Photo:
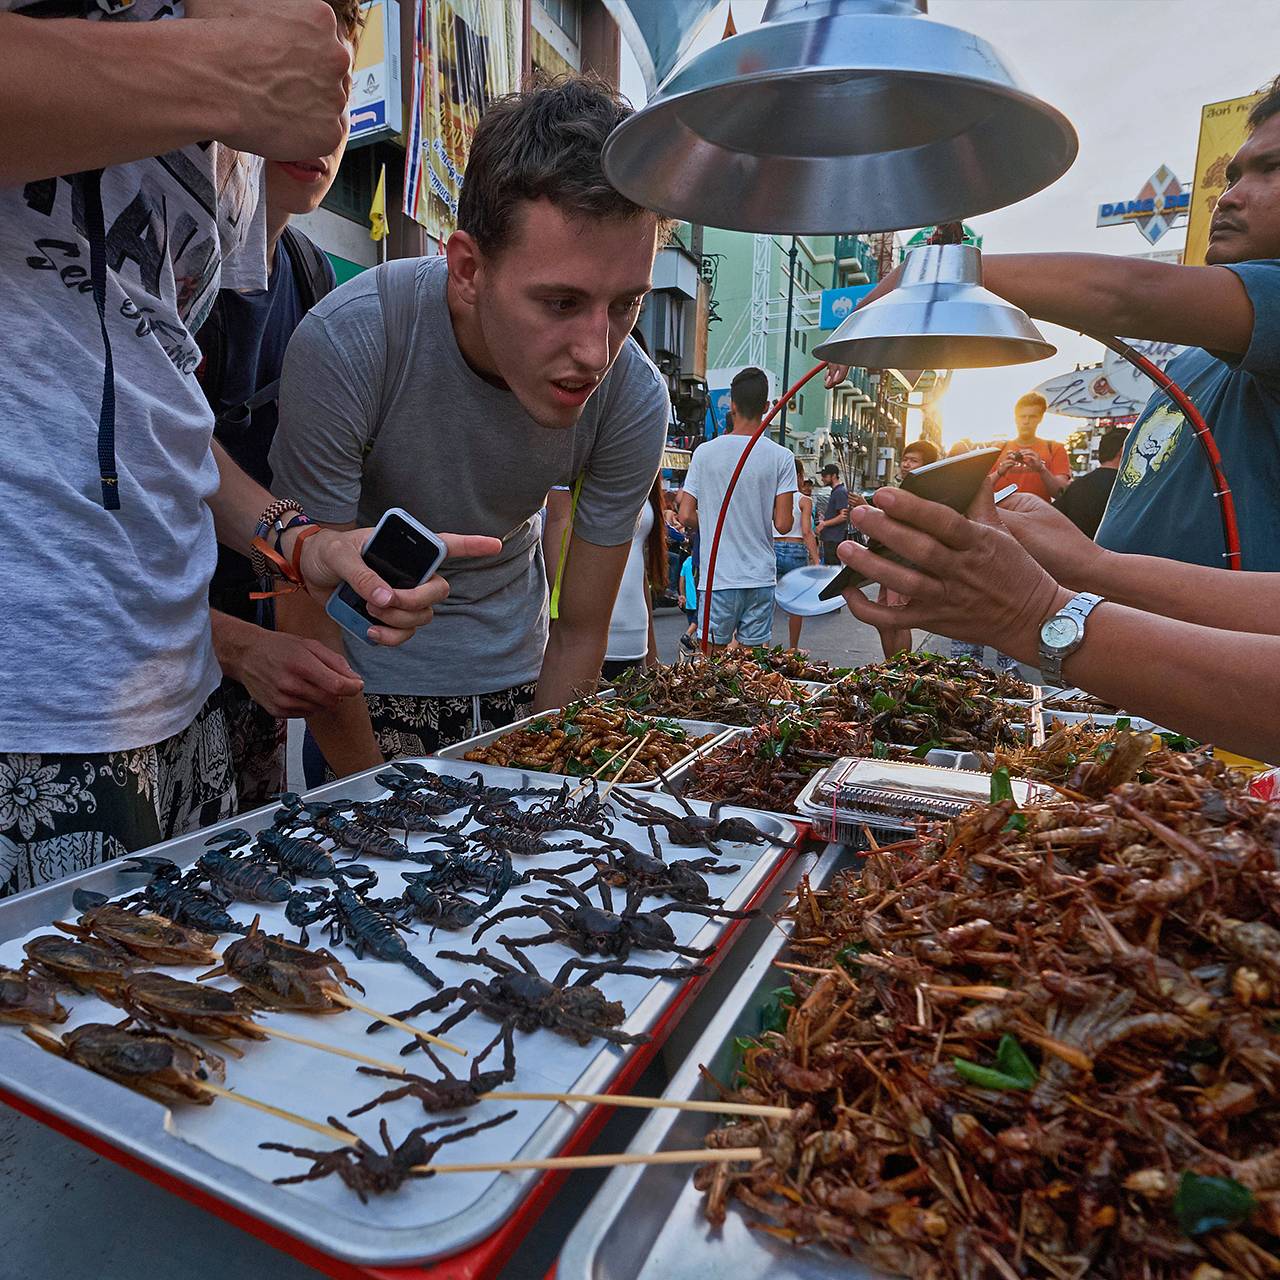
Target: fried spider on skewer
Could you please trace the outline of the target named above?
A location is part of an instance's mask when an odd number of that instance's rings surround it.
[[[416,1098],[427,1113],[435,1113],[470,1107],[480,1101],[482,1095],[514,1079],[516,1068],[512,1027],[505,1023],[492,1041],[474,1057],[468,1078],[464,1079],[452,1072],[427,1044],[422,1047],[442,1075],[435,1080],[408,1072],[395,1072],[373,1067],[358,1067],[358,1073],[399,1081],[399,1087],[391,1089],[348,1113],[349,1118],[361,1115],[378,1106],[409,1096]],[[504,1046],[502,1067],[481,1070],[481,1063],[500,1043]]]
[[[453,1127],[464,1123],[462,1118],[435,1121],[414,1129],[397,1145],[393,1145],[386,1120],[381,1121],[379,1131],[384,1150],[380,1151],[357,1137],[357,1145],[321,1151],[272,1142],[259,1143],[260,1149],[279,1151],[312,1161],[311,1168],[304,1173],[272,1179],[276,1185],[286,1185],[336,1176],[366,1204],[369,1194],[384,1194],[397,1190],[407,1181],[435,1176],[426,1167],[443,1146],[462,1140],[512,1119],[517,1113],[513,1110],[459,1130]],[[443,1128],[453,1128],[452,1132],[426,1142],[424,1135]],[[347,1132],[352,1131],[333,1116],[327,1120],[332,1127]]]

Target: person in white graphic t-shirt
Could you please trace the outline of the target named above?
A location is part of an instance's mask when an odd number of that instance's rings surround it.
[[[710,641],[717,650],[736,640],[742,646],[768,645],[771,640],[776,580],[774,534],[789,534],[793,523],[793,498],[797,485],[795,458],[789,450],[762,438],[750,454],[736,485],[724,523],[711,590]],[[715,527],[731,477],[751,437],[761,423],[768,401],[768,380],[763,370],[752,367],[740,371],[731,383],[732,432],[708,441],[695,450],[679,501],[679,517],[688,528],[698,524],[701,512],[700,578],[704,591],[709,581],[708,566]]]

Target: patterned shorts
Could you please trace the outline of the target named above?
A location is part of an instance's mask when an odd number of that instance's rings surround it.
[[[530,713],[536,688],[535,682],[488,694],[432,697],[407,695],[367,694],[366,699],[376,741],[386,759],[425,756],[473,736],[510,724]]]
[[[220,821],[233,813],[235,790],[228,737],[220,691],[215,691],[188,728],[153,746],[92,755],[0,753],[0,899]]]
[[[287,721],[276,718],[253,700],[244,686],[225,677],[220,690],[227,728],[236,788],[236,812],[245,812],[275,801],[285,788]]]

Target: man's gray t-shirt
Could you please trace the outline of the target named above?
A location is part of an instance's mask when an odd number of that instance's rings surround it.
[[[601,547],[628,544],[660,462],[669,418],[668,390],[654,366],[629,339],[573,428],[544,428],[527,415],[513,394],[482,379],[468,366],[458,347],[446,302],[447,260],[435,256],[417,262],[414,319],[398,394],[378,425],[386,350],[376,271],[366,271],[324,298],[303,321],[290,343],[283,372],[279,427],[271,453],[275,492],[298,499],[313,519],[328,523],[374,524],[387,508],[401,506],[434,531],[502,537],[503,549],[497,556],[446,562],[441,571],[452,588],[431,622],[401,648],[376,648],[344,635],[348,659],[365,680],[366,693],[448,696],[494,692],[538,678],[547,636],[547,588],[538,515],[552,486],[571,484],[585,472],[574,528],[576,536]]]

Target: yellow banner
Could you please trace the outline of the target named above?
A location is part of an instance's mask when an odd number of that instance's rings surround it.
[[[441,242],[456,228],[457,200],[472,138],[481,113],[492,99],[517,89],[520,52],[519,5],[502,0],[419,0],[417,16],[415,105],[406,170],[405,210]]]
[[[1247,136],[1247,116],[1262,94],[1253,95],[1206,105],[1202,111],[1191,203],[1183,263],[1189,265],[1204,265],[1211,219],[1218,199],[1226,186],[1226,167]]]

